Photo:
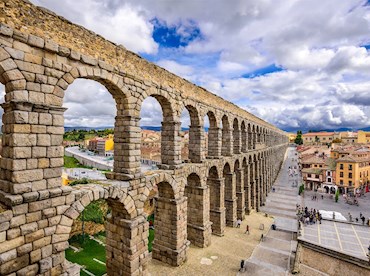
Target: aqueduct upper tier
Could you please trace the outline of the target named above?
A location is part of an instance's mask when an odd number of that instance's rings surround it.
[[[226,226],[233,226],[238,218],[242,219],[253,210],[258,210],[264,202],[283,160],[287,144],[287,138],[283,131],[211,93],[141,58],[135,54],[43,8],[37,7],[25,0],[0,0],[0,81],[5,87],[2,148],[0,164],[0,201],[7,209],[0,213],[0,275],[78,275],[78,269],[64,260],[72,223],[92,200],[106,199],[112,211],[106,223],[107,241],[106,247],[108,275],[141,275],[147,273],[147,263],[151,256],[148,251],[148,225],[143,208],[152,189],[158,189],[155,210],[156,217],[155,224],[156,234],[151,257],[173,265],[181,265],[186,259],[189,242],[202,248],[211,244],[211,234],[223,235]],[[104,85],[115,100],[117,109],[114,131],[115,150],[113,171],[110,175],[110,183],[104,186],[90,185],[74,188],[62,186],[64,115],[63,100],[66,89],[78,78],[90,79]],[[160,169],[147,175],[140,170],[140,113],[142,102],[149,96],[154,97],[161,105],[163,114]],[[191,123],[189,133],[189,162],[182,163],[179,133],[181,112],[185,109],[189,111]],[[209,116],[208,147],[205,142],[204,119]]]

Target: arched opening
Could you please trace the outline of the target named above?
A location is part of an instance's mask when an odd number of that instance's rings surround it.
[[[236,185],[236,189],[237,209],[237,217],[238,219],[243,220],[245,216],[245,203],[244,184],[243,171],[241,167],[240,168],[239,160],[236,160],[234,166],[234,170]]]
[[[222,118],[222,150],[221,152],[223,156],[230,156],[231,154],[231,141],[230,124],[227,116],[225,114]]]
[[[158,95],[151,95],[144,100],[141,104],[140,115],[140,124],[142,131],[141,133],[142,137],[142,144],[141,153],[142,163],[147,163],[149,167],[147,169],[159,167],[163,165],[176,165],[181,162],[180,158],[181,150],[175,147],[177,136],[180,129],[180,124],[175,122],[174,121],[174,115],[171,104],[164,96]]]
[[[238,154],[240,153],[241,143],[241,139],[239,125],[238,120],[235,118],[233,122],[233,152],[234,154]]]
[[[201,181],[198,175],[192,172],[187,178],[187,184],[185,187],[185,195],[187,198],[188,205],[187,208],[187,228],[188,240],[194,245],[200,247],[207,247],[210,243],[211,225],[209,220],[210,214],[209,207],[210,202],[207,200],[209,197],[209,191],[208,187],[201,187]]]
[[[257,134],[255,125],[252,125],[252,149],[256,149],[256,144]]]
[[[118,92],[111,88],[113,92],[109,92],[106,87],[96,81],[87,79],[76,79],[67,89],[65,94],[63,107],[65,107],[64,118],[64,126],[65,132],[63,136],[63,144],[65,147],[65,166],[71,168],[72,162],[78,162],[83,166],[96,168],[100,170],[114,170],[117,172],[122,172],[122,168],[128,168],[123,164],[121,153],[113,150],[117,147],[117,136],[123,135],[115,124],[115,116],[123,110],[117,111],[118,108],[123,108],[113,98]],[[69,180],[76,178],[83,178],[83,175],[87,175],[87,172],[83,172],[76,168],[72,170],[64,170],[66,176],[67,174]],[[52,147],[57,145],[51,142]],[[119,164],[114,164],[116,159]]]
[[[220,236],[224,235],[225,227],[225,215],[223,186],[224,184],[220,178],[216,167],[214,166],[209,169],[207,181],[207,185],[210,191],[210,220],[212,224],[212,234]]]
[[[194,106],[188,105],[183,109],[181,116],[181,129],[180,133],[181,143],[181,154],[183,162],[190,162],[197,163],[201,162],[204,157],[202,153],[204,140],[204,133],[200,123],[199,117],[197,109]]]
[[[186,259],[186,251],[189,244],[187,240],[186,222],[187,212],[187,204],[186,200],[179,200],[175,199],[174,191],[171,185],[168,182],[164,181],[158,184],[158,197],[155,201],[154,224],[155,233],[152,248],[152,254],[153,258],[175,266],[181,265]]]
[[[241,125],[241,150],[243,153],[247,152],[248,148],[247,133],[247,131],[246,126],[244,120]]]
[[[210,121],[208,115],[205,115],[203,118],[203,135],[204,133],[203,150],[204,158],[207,158],[209,155],[209,137]]]
[[[236,221],[237,212],[236,199],[236,190],[235,183],[234,178],[233,180],[234,175],[231,171],[230,164],[226,163],[223,170],[223,175],[225,183],[225,197],[226,219],[226,225],[232,227],[233,227]]]
[[[209,111],[205,117],[206,117],[205,122],[205,126],[206,128],[206,123],[208,119],[208,127],[209,125],[208,131],[206,137],[207,143],[207,154],[208,158],[212,158],[220,156],[220,142],[219,144],[220,133],[216,118],[213,112]]]
[[[180,142],[181,148],[181,160],[186,163],[191,162],[191,158],[190,149],[191,148],[190,143],[191,137],[190,139],[191,119],[189,113],[188,108],[184,108],[181,114],[181,127],[179,133]]]

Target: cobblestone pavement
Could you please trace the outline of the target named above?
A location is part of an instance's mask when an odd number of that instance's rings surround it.
[[[259,244],[262,232],[265,236],[272,223],[273,219],[269,217],[265,217],[263,213],[252,213],[243,221],[240,228],[234,228],[226,227],[225,233],[224,237],[212,236],[212,242],[210,246],[206,248],[199,248],[191,245],[188,252],[188,259],[186,263],[179,267],[172,267],[156,260],[151,260],[148,266],[149,275],[194,275],[221,276],[228,275],[236,275],[239,269],[241,260],[249,259],[255,247]],[[250,234],[245,234],[246,224],[250,226]],[[264,224],[264,230],[259,230],[260,224]]]
[[[272,275],[276,276],[285,275],[289,275],[290,266],[294,259],[294,255],[292,252],[296,250],[297,242],[293,240],[293,233],[297,232],[296,207],[298,201],[300,204],[301,199],[298,195],[298,187],[291,185],[299,179],[299,175],[289,176],[288,171],[289,167],[297,166],[295,148],[288,148],[282,168],[273,186],[274,191],[269,193],[265,205],[261,210],[266,213],[273,216],[278,231],[270,230],[263,241],[257,246],[252,255],[247,261],[245,272],[241,272],[237,275],[255,275],[259,276]]]

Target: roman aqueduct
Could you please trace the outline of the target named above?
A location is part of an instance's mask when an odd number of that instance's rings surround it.
[[[243,219],[253,210],[258,210],[264,203],[271,186],[279,171],[287,145],[287,138],[281,130],[205,90],[141,58],[135,54],[49,11],[22,0],[0,0],[0,81],[5,87],[2,149],[0,165],[0,201],[6,208],[0,215],[0,275],[79,275],[74,266],[64,260],[72,223],[90,202],[104,198],[113,210],[106,224],[107,239],[106,250],[108,275],[140,275],[148,273],[147,264],[151,257],[175,266],[180,265],[186,260],[189,243],[206,248],[212,241],[212,234],[222,236],[227,226],[233,226],[238,218]],[[114,171],[109,175],[110,186],[89,185],[75,188],[60,185],[64,151],[62,144],[64,130],[63,101],[65,90],[78,78],[90,79],[105,86],[116,102]],[[163,110],[162,137],[162,163],[159,170],[147,175],[140,170],[140,116],[141,102],[150,96],[158,100]],[[154,186],[158,188],[155,211],[155,238],[152,255],[148,251],[148,223],[142,208]],[[191,119],[188,163],[182,163],[180,155],[180,116],[184,109],[188,109]],[[207,115],[210,123],[208,148],[206,149],[204,139],[204,119]]]

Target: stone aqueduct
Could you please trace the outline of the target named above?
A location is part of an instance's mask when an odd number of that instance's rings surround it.
[[[288,140],[282,131],[232,104],[186,81],[85,29],[49,11],[21,0],[1,0],[0,5],[0,81],[5,87],[2,151],[0,181],[0,201],[6,208],[0,215],[0,275],[76,275],[75,268],[64,260],[72,223],[90,202],[105,198],[113,211],[106,224],[107,238],[106,250],[108,275],[141,275],[147,273],[147,263],[151,256],[148,251],[148,226],[143,208],[151,190],[157,184],[158,194],[156,201],[155,238],[152,257],[175,266],[185,262],[190,242],[199,247],[208,247],[211,242],[211,234],[222,236],[226,226],[233,226],[237,218],[244,219],[247,214],[263,205],[283,159]],[[92,79],[105,86],[116,102],[114,171],[110,174],[110,186],[91,185],[75,188],[61,186],[63,159],[64,108],[62,107],[65,90],[78,78]],[[140,168],[140,110],[142,101],[149,96],[156,98],[163,110],[162,137],[162,165],[154,174],[144,175]],[[184,108],[188,109],[191,118],[189,163],[181,163],[179,134],[181,113]],[[209,146],[205,149],[203,124],[205,115],[210,119]]]

